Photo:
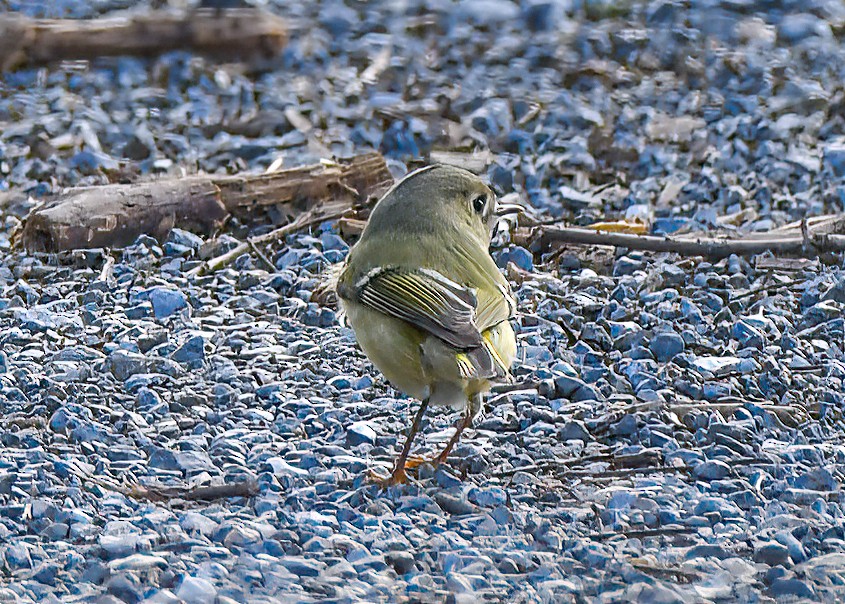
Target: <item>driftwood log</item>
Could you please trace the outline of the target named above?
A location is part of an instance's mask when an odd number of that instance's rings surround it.
[[[124,55],[148,56],[179,49],[190,50],[218,56],[252,58],[272,56],[285,46],[288,31],[282,18],[263,10],[250,8],[216,10],[202,9],[180,13],[165,11],[153,11],[140,15],[83,20],[59,19],[30,19],[20,15],[8,14],[0,16],[0,68],[5,71],[24,65],[42,64],[62,60],[94,59],[98,57]]]
[[[246,222],[284,223],[318,207],[324,215],[337,214],[384,191],[393,181],[382,155],[370,153],[339,162],[328,162],[258,175],[203,175],[130,184],[120,184],[71,189],[32,211],[26,220],[19,239],[27,250],[52,252],[84,248],[124,246],[130,244],[142,233],[163,240],[174,226],[208,235],[219,229],[230,215]]]

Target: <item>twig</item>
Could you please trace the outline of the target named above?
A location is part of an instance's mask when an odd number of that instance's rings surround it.
[[[189,271],[188,275],[197,276],[218,270],[227,265],[242,254],[262,243],[278,240],[300,230],[314,226],[326,221],[336,220],[348,212],[347,210],[327,214],[317,211],[310,211],[300,215],[292,222],[260,236],[250,238],[245,242],[239,244],[228,252],[207,261]],[[272,263],[265,256],[264,260],[274,269]]]
[[[638,538],[664,536],[680,534],[694,533],[698,531],[697,527],[668,526],[650,529],[645,529],[629,530],[618,532],[610,532],[594,533],[589,536],[594,540],[603,540],[623,536],[629,539]]]
[[[696,571],[674,568],[662,566],[656,566],[639,561],[630,560],[631,564],[636,569],[656,577],[669,577],[674,578],[680,582],[689,583],[703,579],[703,574]]]
[[[592,245],[605,245],[645,251],[670,252],[686,255],[720,258],[733,254],[742,255],[752,255],[768,251],[783,254],[802,254],[805,250],[805,240],[803,236],[789,236],[736,239],[718,238],[707,238],[689,239],[602,232],[581,228],[541,227],[533,229],[528,241],[544,249],[552,242]],[[809,235],[810,249],[817,251],[845,251],[845,235],[817,233]]]
[[[519,472],[540,472],[551,471],[558,475],[573,476],[593,476],[597,477],[624,476],[639,473],[648,473],[678,471],[689,471],[687,466],[671,467],[647,465],[636,465],[637,461],[659,461],[656,454],[647,454],[644,450],[641,454],[617,456],[611,453],[603,453],[577,458],[551,460],[505,470],[492,474],[498,478],[511,476]],[[595,462],[607,462],[620,467],[616,469],[599,472],[580,470],[572,470],[570,466],[581,465]]]
[[[105,261],[99,276],[98,281],[105,282],[111,279],[114,265],[115,265],[115,261],[114,257],[110,255],[106,255]]]
[[[600,480],[610,478],[623,478],[637,475],[638,474],[656,474],[680,472],[691,472],[690,466],[654,466],[652,467],[641,467],[627,468],[597,472],[588,470],[568,470],[561,473],[562,475],[577,477],[588,480]]]
[[[261,252],[254,242],[250,238],[247,243],[252,251],[265,265],[269,270],[274,271],[276,267],[267,257],[263,252]]]
[[[175,499],[180,499],[190,501],[208,501],[236,497],[251,497],[257,494],[259,490],[257,483],[253,478],[241,481],[219,485],[195,487],[191,488],[183,487],[160,487],[136,485],[129,489],[124,494],[139,499],[145,499],[151,501],[163,501]]]
[[[91,483],[105,489],[120,493],[127,497],[157,502],[176,499],[188,501],[208,501],[233,497],[250,497],[258,494],[259,490],[257,480],[250,478],[240,481],[217,485],[192,487],[184,486],[147,486],[139,484],[126,485],[117,483],[114,479],[103,476],[91,475],[71,467],[71,472],[84,483]]]
[[[783,405],[764,404],[750,400],[739,402],[715,402],[711,403],[702,401],[693,403],[672,404],[668,406],[668,410],[676,414],[681,417],[692,411],[698,411],[704,409],[717,411],[726,417],[749,403],[757,405],[763,409],[776,415],[781,421],[785,422],[789,421],[795,424],[799,423],[799,416],[804,416],[809,417],[808,411],[801,407],[794,407]]]
[[[786,288],[789,289],[799,282],[795,280],[790,281],[785,283],[777,284],[755,288],[731,298],[729,302],[734,302],[742,300],[746,298],[752,297],[757,294],[764,293],[768,294],[777,292],[778,290]]]

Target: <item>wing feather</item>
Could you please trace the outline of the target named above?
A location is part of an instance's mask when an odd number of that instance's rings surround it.
[[[460,350],[467,350],[483,346],[483,338],[475,323],[476,297],[472,291],[448,279],[435,271],[424,269],[407,269],[392,267],[379,267],[366,275],[356,283],[356,296],[361,303],[386,314],[394,316],[430,333]]]

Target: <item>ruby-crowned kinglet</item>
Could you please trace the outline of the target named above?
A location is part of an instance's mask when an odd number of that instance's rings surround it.
[[[337,278],[335,289],[362,350],[396,388],[422,401],[401,454],[386,484],[403,483],[411,445],[428,403],[446,405],[466,411],[446,449],[433,462],[444,462],[465,427],[470,426],[481,405],[481,397],[494,383],[510,380],[509,369],[516,352],[516,340],[509,320],[515,316],[515,301],[508,283],[489,254],[491,236],[501,213],[494,194],[478,177],[463,169],[437,164],[414,171],[399,182],[377,203],[358,242],[353,246]]]

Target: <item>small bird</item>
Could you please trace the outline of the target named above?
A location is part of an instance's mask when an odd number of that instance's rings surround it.
[[[383,487],[407,481],[406,468],[427,460],[408,460],[411,446],[428,404],[445,405],[465,412],[445,450],[431,461],[436,465],[444,461],[480,409],[483,395],[496,383],[511,381],[509,370],[516,353],[516,340],[510,321],[515,316],[516,303],[509,284],[488,252],[492,235],[500,216],[513,213],[518,206],[497,207],[496,195],[477,176],[465,170],[447,165],[430,165],[409,174],[386,193],[376,205],[358,242],[353,246],[337,277],[335,288],[343,310],[364,353],[397,389],[422,401],[391,475],[382,481]]]

